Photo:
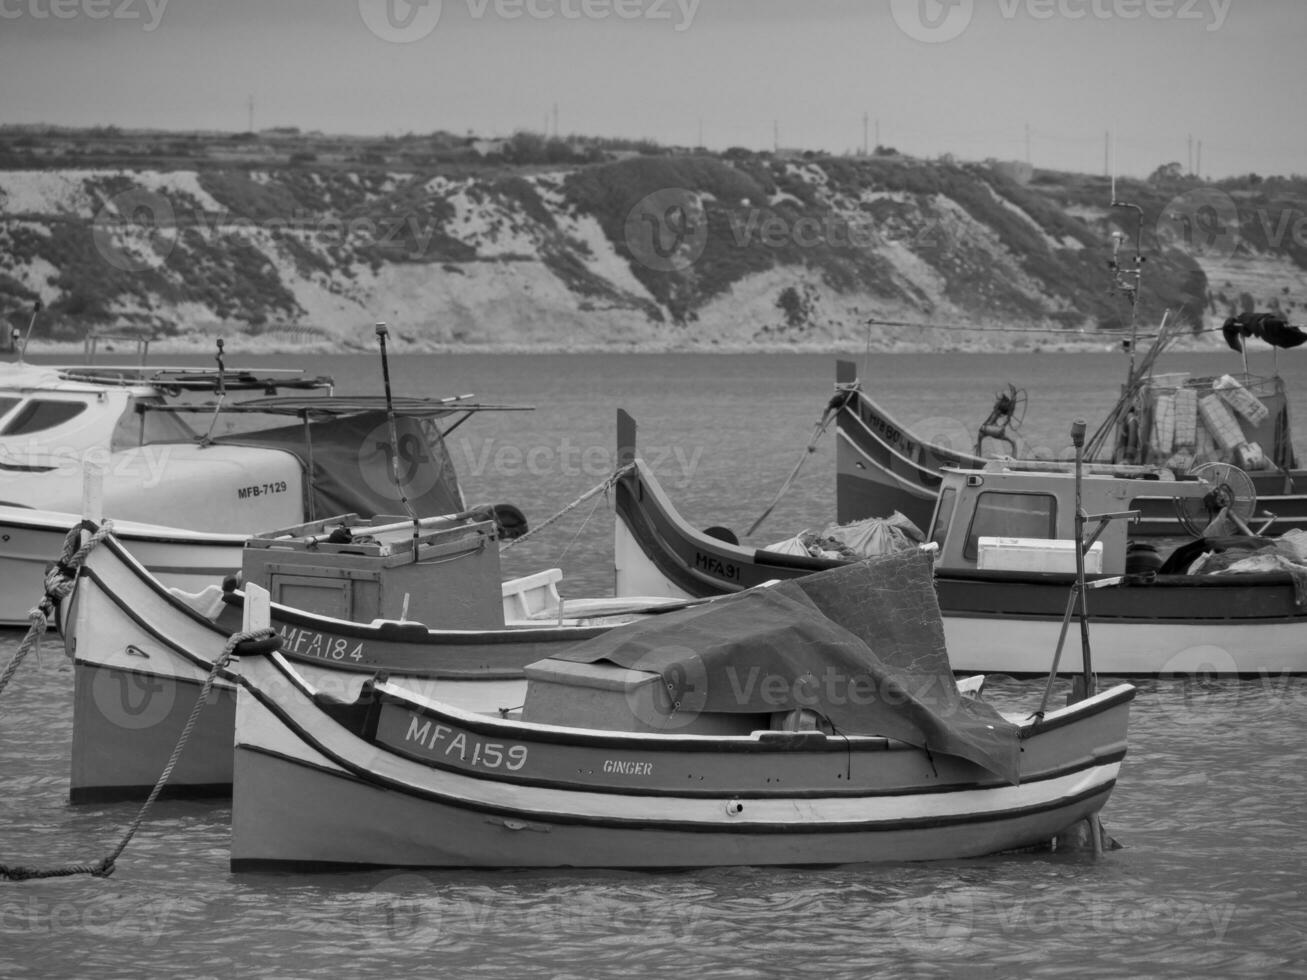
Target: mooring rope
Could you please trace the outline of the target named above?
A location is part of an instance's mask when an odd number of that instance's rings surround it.
[[[83,521],[67,533],[59,559],[47,569],[44,579],[44,595],[37,605],[28,612],[29,629],[13,657],[0,676],[0,696],[26,657],[33,649],[39,649],[40,640],[48,629],[54,616],[57,605],[72,592],[78,571],[91,551],[112,532],[112,521],[106,520],[97,527],[93,522]],[[91,532],[85,542],[80,539],[84,531]]]
[[[562,550],[558,557],[559,563],[565,557],[584,531],[592,519],[601,501],[597,497],[589,512],[581,523],[577,530],[568,543]]]
[[[518,537],[500,544],[501,553],[556,522],[578,506],[600,493],[605,492],[613,486],[623,477],[634,470],[634,464],[628,464],[621,467],[599,484],[591,488],[546,520]]]
[[[839,385],[837,394],[827,406],[820,420],[816,423],[813,434],[790,473],[769,505],[753,523],[745,533],[746,537],[753,534],[770,515],[793,484],[809,455],[816,453],[816,445],[829,426],[830,422],[847,403],[856,387],[844,385]]]
[[[243,642],[267,639],[277,635],[274,630],[267,628],[253,631],[235,633],[228,640],[220,656],[215,660],[170,757],[144,803],[119,842],[105,857],[92,864],[78,863],[49,868],[37,868],[0,864],[0,877],[13,881],[50,878],[86,874],[98,877],[108,877],[115,869],[116,861],[136,834],[151,807],[158,797],[171,774],[197,722],[201,710],[207,702],[218,675],[228,664],[237,646]]]

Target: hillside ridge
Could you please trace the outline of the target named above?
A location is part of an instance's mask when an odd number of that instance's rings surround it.
[[[0,150],[0,261],[0,315],[25,330],[35,303],[43,304],[32,334],[38,340],[76,342],[92,330],[131,324],[152,329],[179,347],[222,332],[256,348],[355,349],[369,345],[373,321],[386,320],[402,348],[456,350],[1017,349],[1118,345],[1131,315],[1109,265],[1115,258],[1127,286],[1138,242],[1143,259],[1137,316],[1142,329],[1153,329],[1166,311],[1190,330],[1195,346],[1220,343],[1212,329],[1227,316],[1245,309],[1278,309],[1294,321],[1307,297],[1307,181],[1256,176],[1211,184],[1163,167],[1147,181],[1118,181],[1115,194],[1135,207],[1113,207],[1107,178],[1034,170],[1019,164],[919,160],[888,152],[859,157],[708,152],[593,154],[555,164],[479,159],[411,167],[302,159],[271,164],[178,160],[29,167]]]

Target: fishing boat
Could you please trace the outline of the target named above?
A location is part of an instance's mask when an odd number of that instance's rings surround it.
[[[928,541],[939,548],[934,576],[953,665],[960,670],[1030,675],[1046,672],[1048,655],[1063,628],[1068,590],[1075,577],[1076,513],[1137,517],[1140,497],[1167,501],[1178,527],[1198,535],[1167,554],[1133,538],[1127,520],[1113,521],[1095,533],[1088,553],[1092,636],[1097,670],[1116,676],[1203,675],[1259,676],[1307,673],[1306,535],[1294,528],[1274,539],[1263,536],[1267,526],[1249,527],[1259,512],[1253,481],[1236,466],[1215,462],[1194,469],[1187,480],[1146,479],[1085,470],[1082,481],[1083,505],[1077,506],[1077,477],[1056,464],[994,460],[980,468],[943,470],[939,498],[926,528]],[[744,546],[697,530],[681,517],[648,466],[635,456],[634,420],[619,418],[619,440],[630,463],[615,486],[617,592],[655,590],[658,594],[700,597],[743,590],[770,580],[802,576],[840,563],[843,559]],[[1208,526],[1232,522],[1233,535]]]
[[[363,681],[380,671],[400,677],[462,707],[482,711],[522,704],[525,665],[643,615],[686,603],[660,598],[560,599],[557,568],[506,582],[499,580],[498,522],[458,515],[404,522],[335,518],[256,536],[243,546],[242,584],[270,590],[271,624],[280,638],[283,655],[305,678],[336,698],[353,698]],[[74,803],[142,797],[149,792],[178,740],[203,686],[230,637],[241,628],[244,592],[231,580],[191,594],[166,586],[112,533],[88,553],[71,595],[60,608],[60,625],[75,677],[70,798]],[[226,676],[219,678],[163,791],[169,796],[226,796],[231,788],[234,688]]]
[[[1263,509],[1276,516],[1278,527],[1307,529],[1307,470],[1296,469],[1287,399],[1282,378],[1237,374],[1206,378],[1153,374],[1140,379],[1119,413],[1123,430],[1118,452],[1108,458],[1088,461],[1087,471],[1130,478],[1168,472],[1179,477],[1201,463],[1217,461],[1241,465],[1249,475]],[[985,430],[1003,432],[1015,399],[1010,391],[1000,394],[975,446],[955,446],[943,437],[921,436],[895,418],[864,391],[852,361],[837,362],[836,394],[829,405],[836,422],[837,518],[842,523],[899,511],[922,526],[931,520],[946,468],[982,469],[992,457],[980,456]],[[1140,521],[1130,529],[1136,538],[1182,535],[1170,499],[1141,482],[1129,506],[1140,511]],[[1248,412],[1246,416],[1232,407],[1236,402]],[[1039,462],[1054,462],[1051,454]]]
[[[351,703],[327,698],[281,654],[241,657],[237,712],[231,863],[233,869],[355,867],[683,867],[847,863],[971,857],[1041,844],[1100,811],[1113,788],[1125,750],[1131,687],[1125,684],[1043,714],[1004,714],[986,702],[963,697],[952,680],[927,556],[919,551],[848,566],[635,624],[527,667],[527,692],[520,711],[483,713],[458,709],[392,678],[371,681]]]
[[[42,473],[61,467],[79,467],[88,460],[107,460],[108,453],[191,435],[177,417],[160,409],[196,396],[213,395],[221,387],[231,395],[272,394],[282,390],[314,390],[330,392],[334,383],[330,377],[306,377],[301,369],[222,367],[220,349],[218,369],[145,364],[130,365],[97,364],[95,341],[117,336],[101,332],[88,340],[86,362],[75,364],[34,364],[24,360],[0,361],[0,474]]]
[[[214,382],[217,400],[180,403],[131,398],[131,389],[89,388],[78,396],[85,402],[98,397],[96,391],[111,391],[124,403],[115,425],[139,430],[140,438],[121,446],[111,442],[91,457],[85,452],[28,458],[20,470],[0,471],[0,624],[25,624],[41,596],[45,567],[59,555],[64,536],[81,520],[85,465],[92,461],[103,474],[103,514],[115,520],[117,537],[168,584],[193,592],[240,567],[243,543],[254,532],[344,513],[366,516],[402,513],[406,507],[425,517],[467,510],[443,437],[476,413],[520,409],[476,403],[470,395],[436,399],[294,394],[228,400],[228,372],[220,369]],[[398,445],[398,459],[390,456],[390,445]]]

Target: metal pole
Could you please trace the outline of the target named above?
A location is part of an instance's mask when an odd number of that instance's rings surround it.
[[[1074,523],[1076,543],[1076,575],[1083,662],[1083,673],[1085,697],[1093,696],[1095,688],[1093,678],[1087,613],[1084,560],[1085,551],[1084,538],[1085,513],[1082,504],[1082,477],[1083,449],[1087,424],[1084,419],[1076,419],[1071,426],[1072,443],[1075,448],[1075,519]]]
[[[401,484],[398,465],[399,451],[399,444],[392,398],[386,343],[388,332],[386,324],[382,322],[376,324],[375,331],[379,341],[391,449],[390,458],[392,478],[405,510],[413,522],[413,559],[416,564],[419,556],[420,521]]]
[[[208,430],[202,441],[202,445],[208,445],[212,441],[225,399],[226,390],[225,385],[224,341],[221,337],[216,340],[217,351],[215,358],[217,365],[217,375],[215,388],[216,396],[213,416]]]
[[[38,313],[42,310],[42,302],[38,300],[34,304],[32,314],[30,318],[26,333],[23,338],[21,345],[18,349],[18,362],[23,364],[26,347],[30,339]]]

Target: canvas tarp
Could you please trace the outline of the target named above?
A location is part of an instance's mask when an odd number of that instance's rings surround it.
[[[667,710],[758,714],[808,708],[824,716],[838,733],[889,736],[938,754],[965,758],[1013,783],[1019,782],[1019,748],[1016,728],[983,702],[961,696],[953,679],[928,554],[916,550],[870,559],[631,624],[588,641],[554,658],[583,663],[603,661],[660,674],[669,693]]]

